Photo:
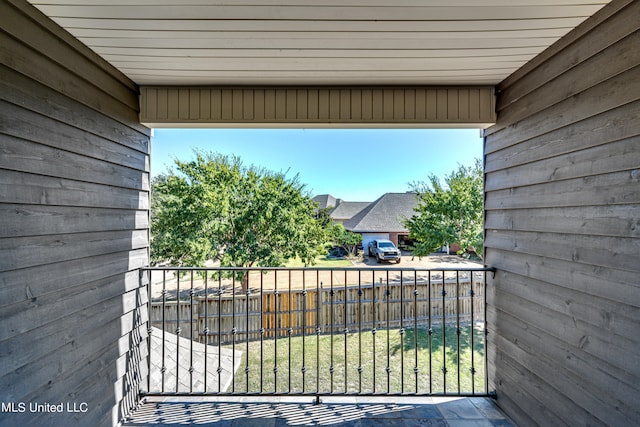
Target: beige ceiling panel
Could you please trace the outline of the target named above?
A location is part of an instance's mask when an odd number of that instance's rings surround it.
[[[601,8],[607,0],[235,0],[28,0],[35,6],[139,85],[185,86],[219,86],[223,85],[350,86],[398,85],[402,86],[463,85],[495,85],[510,75]]]
[[[472,31],[516,31],[550,29],[571,29],[583,21],[583,17],[557,17],[527,20],[502,20],[494,19],[465,21],[452,19],[447,20],[383,21],[350,21],[346,27],[344,21],[321,20],[312,21],[249,20],[245,19],[231,20],[208,19],[192,20],[177,19],[165,20],[143,20],[126,18],[108,19],[64,16],[56,17],[56,21],[68,29],[88,31],[100,29],[126,31],[151,31],[170,32],[174,31],[253,32],[277,32],[281,31],[298,32],[316,31],[323,32],[338,32],[348,30],[356,32],[374,31],[379,32],[411,31],[418,32],[434,32],[438,31],[466,33]]]
[[[589,16],[593,10],[593,5],[586,4],[543,6],[523,6],[503,5],[499,7],[491,7],[476,5],[462,7],[442,6],[405,6],[399,7],[392,3],[385,6],[372,6],[368,4],[353,6],[314,4],[310,5],[279,5],[275,2],[265,5],[229,5],[228,3],[220,5],[177,4],[165,5],[138,5],[129,3],[118,5],[109,4],[95,5],[82,4],[72,5],[57,5],[34,2],[38,4],[40,9],[50,17],[67,16],[91,17],[96,15],[108,19],[210,19],[223,20],[256,19],[312,21],[322,20],[359,21],[374,21],[378,20],[391,21],[450,20],[454,17],[458,20],[527,19],[542,19],[560,16],[569,17]]]

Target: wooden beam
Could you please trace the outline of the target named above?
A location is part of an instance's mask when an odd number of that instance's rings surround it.
[[[475,87],[251,87],[163,87],[141,86],[141,123],[151,127],[211,127],[222,126],[263,127],[267,126],[288,127],[451,127],[484,128],[495,122],[495,100],[492,87],[485,86]]]

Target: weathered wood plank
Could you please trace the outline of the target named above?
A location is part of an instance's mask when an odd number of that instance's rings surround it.
[[[582,376],[582,380],[586,382],[591,389],[598,389],[607,390],[607,394],[613,390],[624,390],[624,392],[613,397],[622,402],[633,403],[634,396],[638,391],[638,383],[625,371],[623,366],[615,366],[606,360],[602,360],[585,352],[576,352],[576,348],[562,338],[558,339],[535,327],[528,328],[525,322],[517,317],[505,307],[498,308],[491,306],[487,312],[487,316],[490,334],[497,334],[489,339],[498,340],[497,336],[531,349],[531,355],[543,350],[548,358],[566,363],[565,369]],[[494,327],[495,319],[506,319],[503,332],[499,333]],[[540,345],[541,340],[547,340],[546,344]],[[497,346],[497,342],[493,342],[489,345]],[[639,410],[632,404],[633,411]],[[523,362],[528,358],[522,358]],[[500,372],[495,373],[499,376]]]
[[[572,179],[523,187],[518,187],[488,192],[486,196],[485,205],[486,210],[502,209],[547,208],[613,205],[640,205],[640,169],[634,170],[603,175]],[[612,188],[617,190],[611,193]]]
[[[640,336],[636,335],[637,325],[640,320],[640,310],[632,306],[602,299],[596,303],[590,295],[568,288],[506,271],[501,271],[500,274],[504,281],[489,286],[487,295],[489,299],[494,300],[501,297],[504,290],[525,300],[547,308],[556,312],[560,315],[574,319],[575,325],[579,322],[587,328],[594,327],[601,331],[622,337],[630,341],[640,342]],[[498,309],[517,317],[520,309],[516,306],[504,306]],[[615,367],[620,370],[620,365]]]
[[[499,396],[504,396],[511,399],[516,407],[503,407],[509,410],[512,417],[520,415],[516,420],[523,425],[525,420],[530,420],[530,426],[563,426],[570,427],[561,420],[557,413],[557,404],[548,405],[545,400],[545,395],[537,390],[532,391],[522,386],[522,384],[535,384],[540,382],[541,378],[532,374],[520,361],[515,359],[496,345],[495,354],[489,362],[493,366],[498,366],[502,369],[495,369],[494,380],[500,390]],[[561,398],[566,404],[565,408],[570,407],[570,403]]]
[[[630,340],[626,337],[612,334],[608,331],[592,327],[579,320],[566,316],[518,296],[510,293],[507,289],[502,288],[500,299],[506,304],[511,304],[518,307],[517,317],[530,327],[539,329],[540,342],[538,347],[544,342],[547,334],[559,339],[563,339],[570,344],[574,353],[588,353],[601,360],[601,363],[608,363],[619,367],[623,367],[630,381],[640,381],[640,365],[631,362],[635,359],[633,350],[639,343]]]
[[[148,209],[149,205],[148,192],[77,181],[60,178],[56,178],[5,170],[0,173],[0,196],[5,203],[44,205],[56,205],[86,207],[115,208],[120,208],[128,210]]]
[[[132,351],[130,355],[120,357],[126,358],[125,363],[127,367],[131,369],[135,367],[137,372],[139,372],[139,376],[125,375],[118,376],[114,378],[108,377],[113,384],[115,394],[119,397],[118,413],[123,414],[128,414],[139,407],[140,402],[139,397],[147,388],[146,373],[146,345],[141,345],[139,351]],[[85,387],[81,388],[77,391],[78,396],[93,396],[96,405],[102,405],[106,408],[111,408],[112,403],[105,398],[99,387],[94,383],[87,381]],[[116,418],[113,414],[104,414],[101,419],[97,411],[93,419],[89,421],[94,425],[103,425],[107,427],[113,425]],[[106,367],[104,369],[104,375],[113,375],[113,371],[109,373]],[[140,357],[142,361],[136,360]]]
[[[28,140],[57,148],[55,145],[57,141],[65,140],[68,151],[96,158],[111,163],[121,164],[123,166],[140,170],[148,169],[148,154],[113,142],[92,134],[83,129],[70,126],[28,110],[19,108],[12,104],[0,100],[0,112],[5,118],[1,132],[21,139]]]
[[[102,92],[104,97],[113,97],[135,112],[139,107],[134,85],[130,83],[126,86],[123,79],[116,79],[113,74],[118,73],[115,69],[105,72],[106,66],[99,66],[95,58],[91,58],[79,53],[78,46],[71,46],[60,37],[65,31],[58,27],[46,28],[26,14],[14,7],[10,6],[4,8],[0,20],[0,24],[5,32],[45,57],[52,63],[63,65],[67,69],[66,74],[73,74],[81,76],[92,76],[91,82],[93,86],[93,92]],[[83,49],[85,54],[94,55],[87,49]],[[50,78],[50,83],[55,83],[54,79]]]
[[[81,181],[90,181],[94,183],[146,191],[150,191],[149,178],[149,173],[143,170],[139,170],[113,163],[58,149],[56,147],[44,145],[19,138],[0,134],[0,139],[3,145],[3,155],[0,159],[0,168],[21,172],[34,173],[59,178]],[[146,156],[141,159],[142,165],[146,164]],[[123,153],[120,157],[130,157]],[[59,161],[52,162],[53,157]]]
[[[31,394],[37,394],[37,390],[47,385],[53,376],[56,384],[73,378],[74,385],[86,381],[86,377],[74,375],[75,370],[92,364],[106,348],[112,348],[114,360],[119,356],[119,349],[114,345],[122,335],[121,331],[120,318],[123,314],[122,308],[118,306],[121,296],[92,305],[91,309],[75,314],[76,321],[57,342],[53,347],[49,348],[47,355],[37,354],[26,365],[9,372],[0,379],[3,384],[11,384],[10,392],[13,396],[27,397]],[[60,372],[58,363],[51,362],[66,360]],[[88,324],[80,326],[80,322]],[[14,351],[25,351],[17,349]]]
[[[570,32],[544,51],[513,73],[498,85],[498,90],[505,91],[511,86],[526,79],[529,74],[539,73],[542,67],[545,67],[547,63],[559,62],[563,68],[572,66],[562,59],[564,58],[563,54],[571,49],[574,44],[578,43],[583,39],[593,34],[601,38],[606,37],[603,31],[599,31],[599,27],[610,21],[616,22],[620,26],[620,20],[625,23],[628,12],[629,6],[633,6],[634,0],[616,0],[601,9],[597,12],[589,19],[584,21]],[[632,14],[630,14],[629,18],[630,24],[637,23]],[[615,28],[607,28],[614,33],[615,40]],[[518,99],[517,93],[511,97]],[[616,17],[621,14],[621,18]],[[536,86],[531,84],[527,86]],[[622,15],[619,11],[623,11]],[[556,72],[562,72],[562,70]]]
[[[130,342],[136,341],[136,336],[146,340],[146,331],[142,328],[132,331],[130,336],[123,337],[105,353],[105,357],[90,364],[74,374],[78,376],[83,375],[92,379],[77,385],[72,391],[65,394],[59,387],[55,386],[39,391],[37,395],[28,397],[34,399],[47,393],[53,395],[48,399],[54,399],[62,393],[71,401],[80,402],[86,401],[93,410],[82,415],[82,421],[94,425],[112,426],[115,420],[130,412],[133,408],[128,406],[130,402],[137,404],[140,393],[139,385],[141,381],[146,384],[146,368],[143,364],[138,367],[137,359],[146,357],[146,346],[138,346],[138,350],[127,357],[131,368],[139,368],[135,371],[141,373],[139,377],[134,375],[122,376],[120,372],[120,358],[116,359],[116,365],[107,361],[115,356],[114,349],[130,348]],[[36,423],[40,425],[59,424],[59,418],[48,419],[47,414],[43,414],[43,417],[36,418]],[[117,404],[114,404],[113,397],[103,392],[104,384],[112,384]],[[78,420],[73,419],[68,422],[72,424]]]
[[[104,383],[114,384],[114,391],[117,378],[113,376],[113,372],[109,372],[104,365],[107,361],[112,356],[111,352],[104,352],[102,360],[97,360],[96,363],[101,363],[101,369],[96,370],[93,382],[87,380],[84,384],[79,384],[75,390],[67,396],[70,401],[81,402],[91,402],[91,406],[95,410],[81,414],[65,414],[61,415],[52,413],[38,413],[33,419],[33,425],[55,425],[59,424],[72,425],[77,422],[77,418],[81,418],[82,424],[107,427],[117,424],[118,414],[127,413],[121,410],[122,400],[114,410],[113,396],[109,396],[104,393],[104,389],[99,385]],[[55,399],[55,395],[48,390],[39,391],[40,395],[47,394],[49,400]],[[138,394],[138,390],[133,385],[128,391],[133,394]],[[77,375],[81,375],[86,372],[78,370]],[[122,396],[122,391],[118,389],[118,394]]]
[[[66,287],[78,286],[111,276],[118,272],[126,272],[144,267],[148,262],[148,253],[146,248],[134,250],[128,252],[114,253],[48,265],[42,265],[26,269],[5,272],[0,279],[2,284],[0,288],[0,303],[2,307],[42,296],[49,293],[59,291],[61,278],[64,278],[64,283]],[[29,277],[29,281],[25,282],[25,277]]]
[[[632,419],[637,416],[637,409],[634,404],[633,394],[626,396],[616,393],[624,389],[631,391],[638,388],[631,382],[638,380],[633,376],[629,376],[622,370],[613,366],[605,359],[598,358],[564,343],[555,337],[548,335],[546,331],[533,326],[523,332],[518,332],[519,327],[524,326],[525,322],[502,311],[495,312],[492,308],[490,317],[502,317],[511,323],[505,327],[504,335],[494,337],[494,346],[499,347],[498,352],[512,356],[517,355],[518,364],[515,370],[528,369],[536,363],[531,360],[540,359],[552,366],[548,369],[536,373],[540,376],[521,387],[520,391],[525,395],[531,393],[533,389],[540,390],[535,384],[542,379],[553,378],[549,380],[549,391],[559,395],[570,396],[571,407],[590,394],[590,390],[603,394],[610,394],[607,398],[603,399],[611,402],[611,407],[616,407],[622,414],[617,415]],[[571,391],[559,390],[555,383],[558,376],[564,377],[567,382],[566,386],[575,388]],[[506,372],[513,371],[512,367],[499,363],[505,368],[495,372],[498,379]],[[518,351],[500,342],[501,339],[505,339],[523,348]],[[566,408],[562,413],[566,416],[571,416],[573,408]],[[554,346],[547,352],[539,353],[544,346]],[[589,414],[596,405],[583,407]],[[615,381],[618,377],[623,379],[619,385],[615,386]],[[522,350],[526,352],[530,349],[527,356],[523,356]],[[613,385],[613,388],[604,387],[603,384]],[[591,374],[597,370],[598,374]]]
[[[537,136],[533,139],[518,143],[497,151],[493,151],[485,156],[485,172],[488,173],[511,167],[546,159],[550,159],[556,156],[582,150],[604,144],[634,137],[640,135],[640,101],[636,101],[579,122],[568,128],[563,128]],[[492,143],[491,137],[488,141],[489,147]],[[493,150],[490,146],[488,150]]]
[[[43,236],[53,234],[78,233],[132,230],[142,230],[149,228],[149,219],[148,212],[143,210],[137,210],[85,208],[60,206],[5,204],[0,204],[0,238],[32,236]]]
[[[556,408],[555,412],[567,425],[593,425],[595,416],[599,425],[628,425],[633,424],[634,410],[623,402],[612,398],[612,394],[597,388],[588,388],[591,382],[588,378],[593,370],[597,370],[599,364],[580,374],[575,374],[560,366],[555,360],[535,351],[538,347],[534,341],[532,346],[522,345],[528,335],[518,337],[517,344],[502,337],[498,337],[496,343],[506,353],[513,356],[514,361],[519,361],[533,377],[549,377],[549,385],[555,389],[563,398],[561,402],[557,402],[550,408]],[[528,390],[536,395],[539,391]],[[584,383],[576,388],[575,383]],[[531,389],[528,385],[524,384],[524,388]],[[563,354],[565,358],[574,356]]]
[[[535,402],[538,406],[537,408],[530,411],[525,411],[516,404],[517,399],[522,397],[522,390],[518,389],[519,384],[515,382],[515,388],[511,382],[504,381],[503,385],[503,377],[496,377],[496,382],[500,381],[501,389],[505,389],[499,395],[500,401],[495,403],[499,407],[513,419],[518,419],[521,424],[519,425],[534,425],[539,424],[531,417],[534,414],[544,413],[544,409],[539,409],[544,407],[537,399]],[[495,384],[490,383],[489,390],[496,390]],[[490,365],[495,365],[495,360],[489,360]],[[535,399],[531,398],[530,403]],[[551,422],[545,425],[552,425]]]
[[[149,139],[150,129],[145,129],[143,133],[139,128],[134,129],[120,122],[100,114],[93,109],[52,90],[41,84],[11,69],[4,65],[0,65],[0,98],[10,103],[30,110],[41,115],[86,131],[99,136],[106,140],[110,140],[147,154],[149,150]],[[47,102],[42,103],[42,95],[46,93]]]
[[[574,94],[546,109],[530,116],[526,120],[516,123],[502,123],[507,126],[492,134],[485,149],[485,155],[535,137],[567,126],[574,125],[579,122],[618,107],[637,101],[640,90],[640,64],[624,72],[616,75],[603,77],[603,82],[578,94]]]
[[[497,268],[544,282],[551,283],[593,296],[595,302],[600,298],[635,307],[640,307],[640,285],[637,281],[637,273],[633,272],[580,264],[573,262],[531,255],[523,255],[494,248],[487,252],[487,264]]]
[[[6,239],[0,239],[0,271],[5,271],[31,267],[39,265],[61,262],[111,253],[144,248],[148,246],[148,235],[147,230],[134,230],[130,231],[113,231],[69,234],[25,237]]]
[[[119,402],[137,399],[138,389],[114,390],[114,384],[126,374],[119,369],[123,354],[136,350],[133,335],[146,314],[146,292],[129,292],[141,285],[137,269],[148,263],[149,129],[139,124],[137,86],[26,2],[9,0],[0,19],[4,31],[0,35],[0,104],[0,134],[4,150],[0,165],[0,239],[2,268],[16,268],[0,276],[0,305],[8,327],[2,333],[0,352],[3,361],[0,382],[12,398],[28,401],[59,401],[60,396],[88,403],[90,412],[82,419],[111,425]],[[24,424],[54,421],[53,414],[29,414]],[[131,378],[141,378],[142,372],[133,365],[126,367]],[[69,423],[78,422],[70,415]],[[66,421],[55,417],[55,423]]]
[[[636,48],[640,43],[640,31],[636,31],[618,42],[615,55],[608,50],[602,52],[576,66],[524,97],[511,104],[508,109],[502,110],[501,115],[501,123],[515,123],[529,116],[565,99],[569,95],[578,94],[600,83],[604,77],[596,71],[607,67],[612,75],[624,72],[640,63],[640,51]],[[602,39],[600,33],[597,38]],[[501,98],[506,94],[500,94]],[[640,13],[637,18],[640,19]]]
[[[113,390],[113,386],[118,382],[118,372],[113,362],[118,360],[122,347],[112,344],[117,341],[117,322],[111,322],[102,326],[105,333],[104,338],[97,334],[87,334],[78,341],[71,343],[70,347],[61,349],[50,355],[50,359],[57,360],[64,356],[64,351],[75,354],[69,358],[77,361],[73,364],[65,365],[52,364],[43,366],[42,361],[34,362],[34,371],[30,371],[23,376],[36,383],[46,380],[39,388],[21,397],[22,401],[55,401],[56,397],[61,395],[66,396],[72,401],[86,401],[93,410],[87,413],[89,417],[98,417],[104,412],[110,413],[113,406],[122,398],[120,394],[124,391],[126,399],[131,397],[125,394],[131,393],[137,394],[136,390]],[[111,402],[104,408],[97,408],[91,405],[102,401],[104,393],[104,384],[109,384],[113,393],[110,397]],[[101,396],[91,396],[85,391],[93,388],[102,389]],[[65,391],[64,384],[72,386],[72,391]],[[84,349],[92,351],[88,354],[84,354]],[[47,377],[56,380],[46,382]],[[114,401],[114,395],[118,400]]]
[[[29,77],[55,90],[66,94],[73,99],[98,111],[115,120],[125,123],[142,133],[149,131],[146,127],[139,125],[137,109],[127,108],[120,102],[101,91],[88,81],[69,76],[67,69],[61,65],[50,61],[44,56],[34,51],[30,50],[22,43],[10,37],[6,36],[0,38],[0,61],[16,71]]]
[[[640,264],[636,258],[640,251],[640,239],[597,236],[560,234],[516,231],[504,231],[499,233],[491,232],[486,233],[485,242],[486,246],[528,255],[536,255],[588,265],[640,272]]]
[[[600,400],[606,404],[600,407],[600,418],[607,417],[612,420],[617,418],[617,422],[609,422],[608,425],[626,425],[632,419],[639,415],[635,397],[639,391],[638,383],[625,369],[623,365],[613,365],[610,358],[602,359],[576,348],[565,339],[549,335],[545,330],[532,326],[510,313],[508,309],[497,309],[492,307],[488,312],[488,319],[503,318],[507,321],[499,336],[494,337],[495,340],[507,340],[510,344],[496,341],[493,345],[500,346],[501,350],[513,355],[525,366],[529,368],[541,359],[553,367],[547,370],[553,373],[553,386],[557,388],[574,387],[570,390],[563,390],[563,394],[570,396],[573,403],[577,403],[592,391],[597,394],[587,398]],[[598,402],[591,401],[581,405],[591,411],[598,406]],[[561,385],[557,383],[558,376],[565,376]],[[580,341],[586,346],[593,345],[587,340]],[[581,391],[577,388],[574,384],[580,384]],[[621,423],[620,417],[627,419]],[[539,345],[546,341],[547,345]],[[617,411],[610,411],[615,407]]]
[[[488,288],[489,360],[495,365],[491,380],[501,397],[507,395],[506,407],[517,422],[556,425],[560,424],[621,425],[634,424],[640,417],[636,404],[640,374],[637,362],[640,346],[637,330],[640,313],[640,289],[637,284],[640,219],[640,168],[640,139],[640,57],[638,53],[640,3],[618,0],[500,84],[498,124],[485,133],[486,185],[485,261],[499,270]]]
[[[586,209],[578,207],[527,209],[497,210],[486,211],[485,224],[487,234],[493,231],[515,230],[522,231],[579,234],[583,235],[640,238],[640,205],[604,205]]]
[[[48,348],[53,348],[63,342],[62,336],[72,330],[76,333],[90,333],[95,326],[90,320],[94,305],[107,302],[118,296],[144,285],[147,281],[141,280],[138,271],[132,271],[73,286],[61,288],[55,292],[25,300],[4,308],[6,327],[0,336],[0,340],[3,344],[0,353],[7,361],[0,369],[0,376],[26,365],[34,358],[33,354],[21,350],[29,347],[29,343],[35,340]],[[86,317],[88,321],[76,323],[76,316]],[[122,311],[121,303],[119,307],[113,307],[114,310]]]
[[[39,10],[27,3],[19,0],[8,0],[12,5],[36,24],[55,35],[79,54],[85,57],[96,64],[100,68],[100,72],[109,74],[114,78],[118,80],[125,86],[135,91],[137,88],[134,82],[133,82],[104,59],[89,48],[75,37],[66,31],[60,29],[60,25],[53,21]]]
[[[555,156],[551,158],[492,172],[485,186],[485,190],[489,191],[544,183],[626,171],[636,170],[640,164],[640,135],[626,139],[585,149],[581,151]]]

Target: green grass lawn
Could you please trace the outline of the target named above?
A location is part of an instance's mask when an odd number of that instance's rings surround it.
[[[405,329],[402,335],[399,329],[371,331],[346,334],[342,334],[284,338],[236,344],[236,350],[243,351],[242,361],[237,371],[233,386],[235,392],[290,393],[389,393],[424,394],[484,392],[484,338],[481,330],[468,326],[461,328],[458,357],[458,337],[455,327],[445,327],[443,347],[443,328],[434,328],[430,339],[426,329],[418,329],[417,337],[414,329]],[[471,336],[473,332],[474,352],[471,351]],[[475,375],[471,375],[472,353]]]

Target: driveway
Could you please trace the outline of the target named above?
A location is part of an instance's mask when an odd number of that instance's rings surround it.
[[[442,277],[442,273],[437,270],[450,268],[459,269],[483,267],[482,263],[467,260],[455,255],[435,254],[420,258],[407,254],[403,254],[400,264],[384,262],[378,264],[374,258],[366,257],[361,261],[353,262],[353,267],[366,269],[369,271],[343,271],[339,269],[332,271],[315,271],[312,266],[308,271],[301,270],[281,271],[276,274],[272,271],[261,274],[257,271],[251,272],[249,276],[249,289],[253,292],[260,292],[260,289],[267,290],[277,289],[283,291],[290,289],[297,289],[335,286],[355,285],[359,283],[368,283],[389,280],[393,281],[400,280],[400,275],[398,271],[388,273],[383,270],[396,269],[425,269],[433,270],[431,274],[432,278]],[[229,279],[215,280],[209,280],[206,289],[202,279],[194,274],[193,285],[189,276],[181,279],[180,289],[181,299],[188,299],[192,285],[195,295],[216,294],[219,284],[228,292],[234,287],[235,293],[242,293],[241,282]],[[152,276],[151,298],[155,300],[161,299],[162,286],[162,273],[155,271]],[[168,272],[166,276],[165,289],[167,293],[167,298],[174,298],[177,290],[177,283],[176,278],[172,272]],[[404,273],[404,280],[409,280],[412,273]],[[455,272],[445,276],[455,277]],[[380,272],[370,271],[380,269]],[[423,276],[427,273],[417,273]]]
[[[483,263],[468,260],[456,255],[438,254],[434,254],[424,257],[415,257],[411,254],[403,251],[401,262],[399,264],[388,262],[377,263],[375,258],[365,256],[363,262],[354,263],[354,266],[366,268],[387,268],[391,267],[402,268],[423,268],[427,269],[450,268],[476,268],[483,267]]]

